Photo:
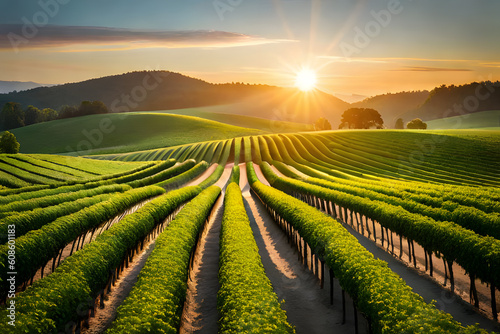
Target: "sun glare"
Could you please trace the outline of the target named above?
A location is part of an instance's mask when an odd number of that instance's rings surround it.
[[[295,84],[296,87],[303,91],[309,91],[315,88],[317,82],[316,73],[313,71],[309,69],[304,69],[297,73]]]

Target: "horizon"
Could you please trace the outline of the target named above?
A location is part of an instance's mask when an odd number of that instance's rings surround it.
[[[155,0],[142,5],[131,0],[102,2],[91,0],[84,3],[56,0],[27,4],[9,0],[0,6],[0,33],[1,80],[59,84],[78,82],[95,78],[142,70],[168,70],[216,84],[238,82],[285,87],[293,87],[297,73],[308,68],[317,74],[317,89],[333,95],[359,95],[365,97],[405,91],[431,90],[441,85],[462,85],[473,81],[500,80],[500,63],[497,59],[500,49],[495,33],[500,27],[495,15],[500,11],[500,2],[491,0],[482,1],[481,6],[466,1],[416,2],[409,0],[338,2],[332,3],[325,1],[236,1],[231,4],[221,0],[211,1],[190,0],[177,3]]]
[[[436,88],[440,87],[441,85],[429,89],[411,90],[403,90],[399,91],[382,93],[375,95],[366,96],[353,93],[351,94],[333,93],[324,91],[316,86],[312,91],[319,91],[333,96],[347,103],[352,104],[379,96],[404,93],[421,92],[431,92]],[[57,84],[49,84],[30,81],[14,81],[0,80],[0,82],[29,83],[38,84],[42,86],[17,91],[13,91],[6,93],[0,93],[1,94],[10,94],[10,93],[26,91],[38,88],[51,87],[72,84],[77,84],[88,81],[110,77],[120,76],[135,72],[140,73],[150,70],[133,70],[128,72],[122,73],[111,74],[100,77],[89,78],[81,81],[59,83]],[[233,84],[250,85],[258,85],[282,88],[293,88],[300,91],[300,88],[292,86],[279,86],[262,83],[252,83],[237,81],[217,83],[186,75],[183,73],[175,72],[167,70],[159,69],[153,71],[168,72],[174,73],[197,80],[201,80],[209,84],[216,85],[229,85]],[[475,82],[480,82],[490,81],[486,77],[486,80],[451,84],[445,86],[463,86],[471,84]],[[490,80],[493,82],[500,82],[500,80]]]

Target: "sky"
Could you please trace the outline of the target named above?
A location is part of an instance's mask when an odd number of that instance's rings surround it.
[[[315,71],[318,77],[317,89],[335,94],[371,96],[391,92],[431,89],[442,84],[463,84],[474,81],[500,80],[500,1],[494,0],[162,0],[0,0],[0,81],[31,81],[47,84],[59,84],[139,70],[170,70],[215,83],[232,82],[293,86],[297,72],[306,67]]]

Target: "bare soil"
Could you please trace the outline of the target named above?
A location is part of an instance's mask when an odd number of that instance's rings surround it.
[[[219,262],[219,240],[223,211],[223,201],[225,186],[230,176],[232,170],[233,164],[227,164],[223,174],[216,185],[220,187],[223,191],[213,209],[214,214],[206,225],[195,255],[193,268],[188,281],[188,287],[186,301],[184,307],[179,333],[217,333],[219,316],[217,308],[217,295],[220,285],[218,280]]]

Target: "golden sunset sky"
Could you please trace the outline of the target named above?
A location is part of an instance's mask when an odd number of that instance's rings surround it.
[[[49,0],[33,1],[3,0],[0,4],[0,81],[33,81],[46,84],[73,82],[131,71],[156,69],[174,71],[216,83],[231,82],[257,83],[293,87],[295,74],[303,68],[309,68],[317,72],[319,89],[329,93],[372,95],[409,90],[431,89],[442,84],[462,84],[475,81],[500,79],[500,0],[467,1],[463,0],[366,0],[362,1],[346,0],[148,0]]]

